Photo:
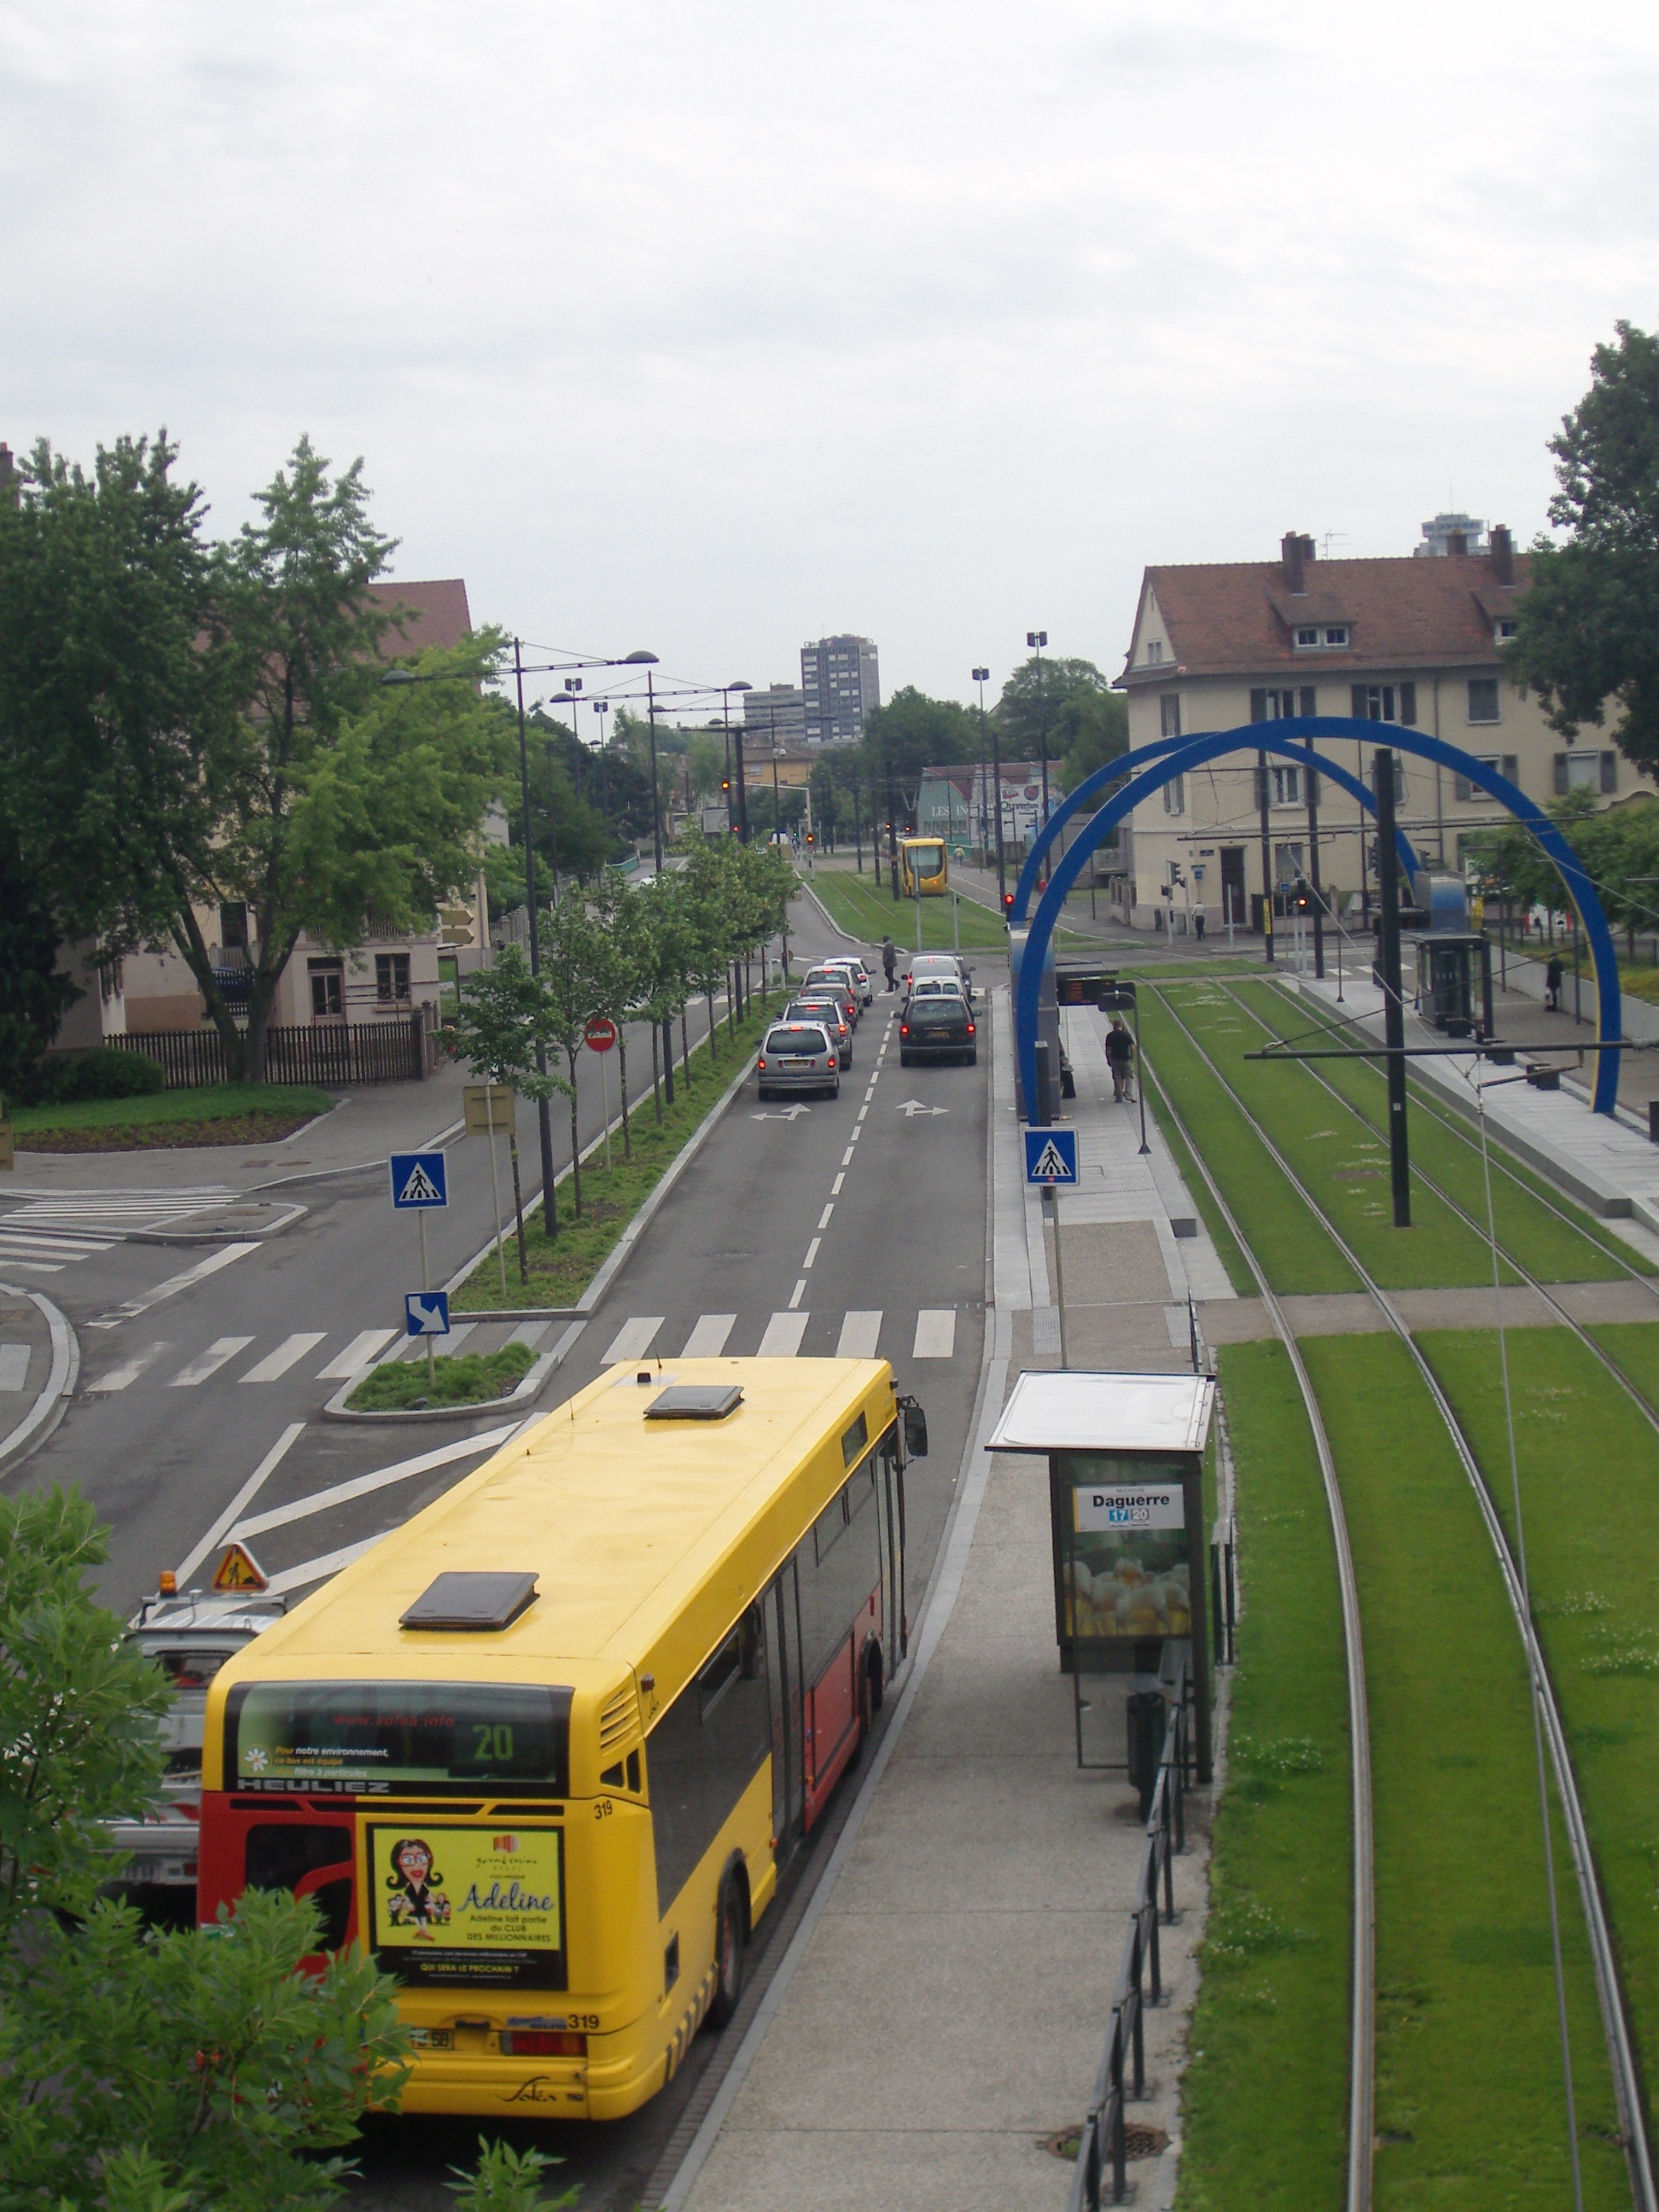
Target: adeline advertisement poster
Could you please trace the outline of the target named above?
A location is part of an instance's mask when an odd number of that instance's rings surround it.
[[[499,1829],[400,1823],[369,1826],[370,1941],[382,1967],[409,1984],[477,1983],[561,1988],[565,1983],[562,1832],[557,1828]]]

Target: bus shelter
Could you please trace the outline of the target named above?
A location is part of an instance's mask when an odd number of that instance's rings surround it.
[[[1207,1783],[1212,1767],[1211,1644],[1201,1479],[1214,1402],[1215,1378],[1188,1372],[1025,1371],[1016,1382],[987,1449],[1047,1458],[1048,1474],[1055,1635],[1061,1668],[1073,1677],[1079,1765],[1134,1765],[1085,1754],[1085,1719],[1096,1705],[1085,1691],[1091,1678],[1137,1677],[1146,1696],[1187,1676],[1193,1704],[1198,1778]]]

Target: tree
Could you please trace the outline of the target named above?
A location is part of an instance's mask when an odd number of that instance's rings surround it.
[[[593,971],[594,1012],[611,1019],[617,1027],[624,1156],[631,1158],[631,1127],[628,1103],[626,1025],[639,1010],[651,984],[651,951],[642,893],[613,869],[604,870],[592,904],[596,929]]]
[[[999,726],[1004,761],[1037,760],[1046,730],[1048,751],[1052,759],[1068,749],[1056,741],[1062,710],[1073,700],[1109,693],[1109,680],[1091,661],[1075,658],[1041,658],[1033,654],[1006,679],[994,713]]]
[[[908,685],[868,715],[860,750],[869,765],[872,783],[884,811],[889,788],[893,788],[901,816],[907,817],[915,804],[923,773],[927,767],[977,761],[981,750],[977,718],[957,702],[934,699]]]
[[[562,1088],[556,1079],[538,1072],[537,1045],[551,1042],[542,988],[516,945],[508,945],[496,954],[492,966],[464,977],[459,983],[458,1014],[451,1031],[454,1051],[487,1083],[509,1085],[518,1095],[537,1101]],[[521,1280],[529,1280],[515,1115],[507,1122],[518,1253]],[[549,1231],[557,1229],[555,1193],[546,1194]]]
[[[50,903],[41,896],[15,829],[0,817],[0,1100],[9,1096],[27,1099],[38,1078],[42,1057],[53,1041],[65,1012],[82,994],[68,973],[58,967],[58,953],[63,933]]]
[[[1509,652],[1512,676],[1535,689],[1554,728],[1571,737],[1585,721],[1601,726],[1610,700],[1620,711],[1614,738],[1629,758],[1645,769],[1659,767],[1659,338],[1623,320],[1616,325],[1616,343],[1595,349],[1590,389],[1552,441],[1559,488],[1548,510],[1551,523],[1571,535],[1559,547],[1540,538],[1531,552],[1529,587],[1517,601],[1518,635]]]
[[[543,918],[544,945],[540,987],[546,1038],[565,1054],[568,1079],[549,1077],[568,1098],[574,1212],[579,1219],[583,1212],[577,1077],[587,1024],[599,1009],[605,951],[598,926],[581,896],[573,895]]]
[[[1127,702],[1120,695],[1102,691],[1079,691],[1064,702],[1055,718],[1052,735],[1053,746],[1063,754],[1058,778],[1061,792],[1069,793],[1087,776],[1128,750]]]

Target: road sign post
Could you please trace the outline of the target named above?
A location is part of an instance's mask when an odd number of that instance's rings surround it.
[[[425,1225],[426,1212],[447,1207],[447,1155],[437,1150],[391,1155],[389,1164],[392,1198],[395,1211],[416,1211],[419,1232],[422,1289],[424,1293],[429,1287],[429,1269]],[[427,1346],[429,1387],[436,1379],[432,1341],[428,1336]]]
[[[608,1018],[601,1016],[590,1019],[586,1027],[584,1040],[586,1046],[600,1056],[602,1091],[602,1118],[607,1175],[611,1171],[611,1153],[608,1097],[608,1060],[605,1056],[616,1047],[619,1037],[617,1024]]]
[[[405,1294],[405,1335],[410,1339],[432,1338],[450,1334],[448,1296],[444,1291],[424,1291]]]
[[[1077,1133],[1074,1127],[1030,1126],[1024,1132],[1026,1183],[1042,1188],[1045,1217],[1053,1230],[1060,1370],[1067,1367],[1062,1249],[1057,1193],[1062,1184],[1075,1188],[1078,1181]]]

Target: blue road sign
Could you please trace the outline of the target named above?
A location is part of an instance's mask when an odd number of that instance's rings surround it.
[[[1077,1134],[1074,1127],[1028,1127],[1024,1132],[1026,1184],[1047,1187],[1077,1184],[1078,1178]]]
[[[447,1293],[440,1291],[405,1293],[406,1337],[417,1338],[447,1334],[450,1329]]]
[[[447,1158],[441,1150],[392,1154],[389,1161],[392,1203],[397,1211],[447,1207]]]

